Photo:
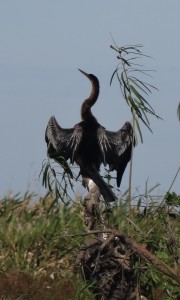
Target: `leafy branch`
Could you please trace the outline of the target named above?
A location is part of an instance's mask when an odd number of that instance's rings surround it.
[[[115,75],[116,75],[119,82],[121,91],[124,99],[131,110],[132,115],[133,141],[135,138],[136,127],[137,129],[142,143],[143,139],[141,128],[139,122],[140,119],[144,125],[152,132],[152,130],[150,126],[149,115],[155,116],[156,118],[161,119],[155,112],[153,108],[147,100],[147,97],[154,89],[157,90],[157,88],[149,83],[141,79],[141,77],[150,76],[149,72],[153,71],[144,69],[142,65],[137,62],[140,58],[146,57],[150,58],[141,51],[142,45],[133,45],[118,47],[114,41],[114,46],[109,46],[118,53],[117,57],[120,62],[113,73],[110,80],[111,85]],[[132,171],[133,151],[132,147],[132,152],[130,164],[129,185],[129,194],[128,198],[129,206],[129,216],[131,216],[131,201],[132,197],[131,193],[132,181]],[[139,73],[139,77],[135,76]]]
[[[121,90],[123,97],[130,108],[132,113],[134,123],[135,123],[141,139],[141,142],[143,142],[142,132],[140,127],[139,118],[147,128],[152,132],[152,130],[150,126],[150,122],[148,116],[149,114],[156,117],[156,118],[161,119],[155,112],[153,108],[145,98],[151,93],[153,89],[157,90],[157,88],[150,84],[135,76],[134,77],[134,73],[139,74],[145,76],[150,76],[149,73],[153,70],[147,70],[143,68],[143,66],[136,62],[134,62],[142,57],[150,57],[143,54],[141,50],[142,45],[136,45],[120,47],[114,46],[109,46],[118,53],[117,57],[120,62],[113,73],[111,77],[110,84],[112,84],[113,79],[115,75],[116,75],[120,85]]]
[[[56,169],[56,163],[50,160],[49,156],[48,159],[43,162],[41,171],[39,177],[43,176],[42,177],[42,185],[49,190],[50,194],[55,197],[54,198],[53,204],[57,203],[60,198],[64,204],[68,205],[70,201],[74,202],[72,198],[69,193],[69,187],[70,185],[70,189],[74,194],[73,184],[71,179],[69,175],[61,168],[59,164],[57,165],[58,169],[58,172]]]

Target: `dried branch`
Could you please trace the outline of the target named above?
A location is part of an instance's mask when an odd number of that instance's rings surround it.
[[[180,284],[180,280],[179,275],[175,273],[173,269],[172,269],[163,262],[157,258],[158,257],[154,255],[149,251],[147,250],[145,245],[141,245],[139,244],[134,240],[118,230],[104,229],[106,230],[92,230],[91,232],[87,233],[79,233],[71,236],[81,235],[79,236],[86,236],[92,234],[104,234],[102,233],[110,234],[109,240],[104,241],[104,243],[101,247],[102,249],[108,245],[108,243],[112,241],[113,237],[115,239],[118,237],[120,239],[121,243],[128,247],[132,252],[136,254],[141,258],[148,263],[153,264],[155,268],[156,268],[162,273],[170,278],[173,278],[176,282]]]

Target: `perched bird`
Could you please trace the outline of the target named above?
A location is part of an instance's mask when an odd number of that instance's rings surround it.
[[[87,177],[93,180],[98,187],[106,202],[111,202],[116,199],[115,195],[99,174],[100,164],[109,165],[110,171],[117,170],[117,186],[120,186],[123,174],[127,165],[131,158],[132,145],[134,145],[133,138],[133,130],[131,124],[126,121],[122,128],[116,132],[108,131],[101,125],[98,122],[91,112],[91,107],[96,103],[99,93],[99,82],[96,76],[87,73],[81,70],[78,70],[82,73],[91,81],[92,87],[90,95],[83,103],[81,107],[81,117],[82,121],[74,126],[74,128],[66,129],[62,128],[57,122],[54,116],[51,117],[48,123],[45,135],[45,139],[48,146],[48,156],[54,159],[61,164],[64,169],[72,176],[72,173],[66,161],[70,159],[71,163],[76,163],[80,168],[80,173],[83,177]]]

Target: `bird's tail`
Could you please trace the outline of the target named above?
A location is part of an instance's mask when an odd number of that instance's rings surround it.
[[[106,203],[115,201],[117,199],[115,195],[111,189],[108,185],[102,178],[99,173],[95,170],[86,170],[85,172],[81,172],[82,176],[90,178],[96,184],[100,191]]]

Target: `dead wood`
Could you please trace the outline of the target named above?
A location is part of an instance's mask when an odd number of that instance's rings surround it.
[[[95,234],[95,237],[82,244],[79,250],[76,261],[76,266],[80,267],[82,276],[85,281],[92,281],[94,284],[93,292],[96,296],[96,300],[101,299],[107,300],[111,299],[114,300],[118,299],[131,300],[139,299],[138,280],[138,273],[133,270],[131,266],[131,258],[128,252],[124,250],[121,243],[114,238],[114,234],[107,238],[105,235],[107,228],[103,221],[99,206],[100,200],[100,193],[98,187],[89,178],[84,178],[84,185],[87,186],[89,191],[84,200],[84,211],[85,225],[87,226],[89,233]]]

